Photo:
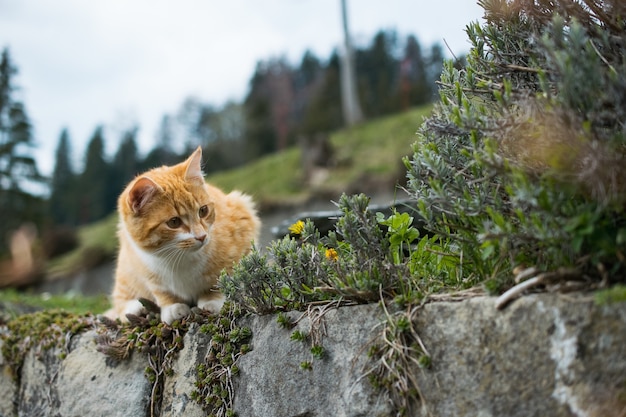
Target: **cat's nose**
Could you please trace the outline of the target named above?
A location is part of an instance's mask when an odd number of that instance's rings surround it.
[[[202,235],[197,235],[196,234],[195,239],[202,243],[206,240],[207,236],[207,234],[200,234]]]

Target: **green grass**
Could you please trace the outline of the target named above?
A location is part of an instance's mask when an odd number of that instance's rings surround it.
[[[11,318],[21,314],[26,306],[42,310],[53,309],[60,309],[65,310],[71,313],[80,314],[92,313],[95,314],[102,313],[110,307],[110,303],[106,295],[89,297],[81,295],[75,295],[71,294],[61,295],[37,294],[25,292],[19,292],[13,289],[0,290],[0,303],[3,307],[3,309]]]
[[[423,119],[430,114],[432,106],[424,106],[398,115],[388,116],[354,128],[342,130],[331,136],[331,142],[337,153],[337,160],[346,162],[330,173],[328,183],[340,191],[349,188],[366,176],[377,177],[382,180],[395,180],[399,173],[403,176],[406,171],[401,162],[402,157],[412,154],[411,146],[416,140],[415,134]]]
[[[295,148],[291,148],[284,151],[267,156],[253,163],[237,169],[217,173],[208,177],[207,181],[227,191],[234,190],[239,190],[251,195],[261,207],[298,203],[306,199],[309,194],[308,190],[304,189],[301,184],[302,171],[300,165],[300,150]]]

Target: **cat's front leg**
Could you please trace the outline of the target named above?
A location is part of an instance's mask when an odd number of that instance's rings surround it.
[[[225,299],[221,292],[213,290],[209,290],[198,298],[197,306],[202,309],[210,312],[217,315],[220,311],[225,301]]]
[[[146,312],[146,310],[142,303],[136,299],[127,302],[124,307],[123,311],[120,318],[124,322],[128,322],[127,314],[138,316],[144,315]]]
[[[154,295],[158,304],[161,309],[161,320],[169,325],[170,325],[175,321],[185,317],[191,314],[190,307],[179,298],[167,292],[158,291],[154,291]]]
[[[185,317],[191,314],[190,308],[187,304],[181,303],[176,303],[161,307],[161,320],[169,325],[170,325],[175,321]]]

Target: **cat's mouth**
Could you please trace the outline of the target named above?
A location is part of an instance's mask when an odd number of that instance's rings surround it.
[[[200,240],[196,239],[196,238],[188,240],[186,243],[187,243],[184,248],[188,250],[195,251],[202,249],[208,242],[208,236],[206,239]]]
[[[207,234],[203,234],[198,236],[194,235],[189,236],[185,236],[177,242],[177,247],[180,249],[186,251],[195,252],[201,249],[208,244],[209,238]]]

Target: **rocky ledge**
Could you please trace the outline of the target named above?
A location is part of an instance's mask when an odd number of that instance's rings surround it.
[[[412,326],[430,357],[429,366],[408,370],[420,390],[411,393],[422,400],[406,414],[420,416],[626,416],[626,302],[599,306],[587,295],[563,295],[541,294],[520,298],[503,310],[496,310],[493,297],[477,297],[455,302],[431,302],[410,314]],[[251,329],[253,350],[238,359],[238,374],[232,377],[233,411],[239,416],[384,416],[396,414],[388,388],[393,386],[374,388],[366,376],[375,366],[375,359],[368,355],[369,347],[376,342],[389,315],[376,304],[318,310],[316,314],[305,314],[295,327],[288,330],[279,324],[276,316],[250,316],[239,320]],[[69,351],[62,359],[52,350],[33,349],[28,354],[17,380],[11,377],[6,361],[0,358],[0,416],[149,416],[153,384],[143,375],[149,361],[146,355],[136,352],[126,360],[115,363],[96,350],[96,331],[87,331],[68,340]],[[197,379],[198,366],[204,359],[211,341],[195,324],[184,336],[184,348],[179,352],[165,381],[160,400],[161,416],[204,416],[208,414],[191,398]],[[290,337],[296,329],[311,336],[311,325],[324,350],[321,358],[313,358],[309,341],[295,341]],[[288,315],[295,320],[303,313],[292,312]]]

